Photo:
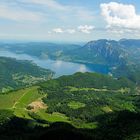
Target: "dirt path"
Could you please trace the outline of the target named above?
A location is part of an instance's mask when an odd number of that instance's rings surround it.
[[[16,108],[16,106],[19,102],[26,94],[32,90],[31,88],[30,90],[29,90],[24,93],[23,94],[14,104],[12,107],[12,109]]]

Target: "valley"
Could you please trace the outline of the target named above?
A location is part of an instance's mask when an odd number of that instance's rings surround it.
[[[67,75],[74,74],[76,72],[87,72],[85,71],[94,72],[105,73],[105,74],[109,73],[110,69],[109,67],[105,65],[93,64],[83,63],[73,62],[69,62],[57,59],[58,60],[48,59],[50,58],[46,59],[42,59],[34,56],[32,56],[25,54],[18,54],[8,51],[0,51],[0,56],[6,57],[10,57],[14,58],[18,60],[26,60],[31,61],[39,66],[43,68],[48,69],[48,68],[55,72],[54,75],[54,77],[58,77],[63,75]]]
[[[117,65],[124,64],[129,62],[129,64],[134,63],[138,60],[139,60],[140,46],[140,40],[136,39],[120,39],[119,41],[113,40],[102,39],[98,40],[94,40],[84,44],[86,45],[67,44],[62,44],[64,43],[59,44],[51,43],[43,42],[45,43],[37,42],[17,43],[1,43],[0,46],[1,51],[8,51],[19,54],[26,54],[30,56],[34,56],[38,58],[46,59],[59,60],[81,63],[88,63],[106,65]],[[135,52],[131,50],[135,48]]]
[[[140,140],[140,0],[46,0],[0,0],[0,140]]]
[[[117,41],[99,40],[97,41],[91,41],[81,48],[80,46],[74,45],[68,45],[60,47],[60,44],[48,44],[44,43],[35,51],[34,47],[40,43],[14,44],[2,45],[0,48],[0,62],[2,69],[0,69],[2,81],[1,80],[0,107],[0,129],[3,135],[0,135],[1,140],[4,136],[6,140],[10,138],[18,137],[22,139],[39,139],[45,135],[49,135],[52,133],[57,134],[62,128],[62,131],[66,137],[70,132],[72,136],[78,135],[83,139],[93,139],[102,140],[108,131],[112,131],[105,139],[120,138],[130,140],[134,137],[140,137],[140,133],[139,129],[140,123],[139,117],[140,112],[139,107],[139,88],[140,82],[139,73],[139,64],[133,59],[128,59],[123,45],[120,45]],[[137,127],[138,131],[136,131],[131,120],[137,122]],[[121,124],[125,123],[126,119],[128,126],[121,127]],[[15,127],[19,127],[19,134],[16,134]],[[121,131],[115,134],[114,133],[117,128]],[[12,129],[6,136],[7,129]],[[135,133],[129,135],[130,131]],[[36,131],[38,131],[38,136],[36,135]],[[73,47],[68,50],[69,46]],[[121,133],[124,129],[126,132]],[[120,122],[120,126],[116,125]],[[112,127],[115,123],[116,127]],[[127,53],[130,51],[127,48]],[[25,130],[28,129],[29,133]],[[56,50],[52,47],[56,47]],[[26,46],[31,47],[30,49]]]
[[[133,67],[139,67],[139,62],[140,44],[140,40],[132,39],[120,39],[119,41],[103,39],[99,40],[91,41],[82,46],[80,43],[80,45],[68,44],[59,44],[43,42],[43,43],[38,42],[16,43],[1,43],[0,45],[0,49],[1,51],[0,56],[9,56],[13,57],[17,59],[27,60],[31,60],[39,66],[43,68],[49,68],[53,71],[55,71],[55,77],[58,77],[64,75],[69,75],[79,71],[80,72],[97,72],[107,74],[111,74],[116,77],[116,76],[119,77],[122,73],[122,77],[124,73],[123,71],[119,72],[119,68],[124,69],[123,67],[127,67],[127,69],[133,69]],[[131,50],[135,48],[135,52]],[[60,68],[64,68],[63,70]]]

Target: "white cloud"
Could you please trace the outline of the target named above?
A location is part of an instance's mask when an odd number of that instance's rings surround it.
[[[2,5],[1,3],[0,8],[0,18],[13,20],[18,21],[24,21],[22,20],[27,21],[37,21],[41,20],[42,16],[40,13],[28,11],[23,9],[17,8],[19,7],[11,8],[11,7],[7,5]]]
[[[91,25],[81,25],[76,28],[64,28],[66,29],[59,27],[61,28],[55,28],[51,30],[55,33],[64,33],[73,34],[78,32],[87,33],[85,34],[90,34],[93,30],[95,27]]]
[[[62,28],[56,28],[52,30],[54,31],[52,32],[59,33],[63,33],[64,32]]]
[[[54,0],[18,0],[19,2],[28,3],[35,4],[39,5],[46,6],[49,8],[51,8],[57,10],[66,10],[66,7],[62,5]]]
[[[77,31],[74,29],[67,29],[66,32],[70,34],[73,34]]]
[[[86,67],[84,65],[80,65],[80,68],[78,70],[79,72],[83,72],[83,73],[87,71]]]
[[[102,13],[102,15],[105,19],[107,23],[107,27],[110,28],[118,28],[125,29],[123,28],[135,30],[136,29],[140,29],[140,15],[136,14],[136,10],[134,6],[135,5],[131,5],[114,2],[109,2],[111,3],[104,3],[100,5]]]
[[[58,28],[54,28],[52,31],[56,33],[66,33],[73,34],[77,31],[74,29],[66,29]]]
[[[78,25],[78,30],[81,32],[89,34],[90,32],[91,34],[91,32],[95,27],[91,25],[80,25],[79,27]]]
[[[1,8],[0,13],[0,14],[4,14],[5,17],[9,19],[16,20],[28,20],[33,21],[42,19],[44,21],[54,21],[56,18],[59,23],[59,21],[63,21],[69,23],[73,22],[78,23],[76,22],[80,23],[84,21],[85,24],[85,21],[90,22],[88,21],[93,21],[94,16],[93,11],[90,10],[82,6],[76,6],[68,4],[61,4],[63,3],[56,1],[58,0],[1,0],[4,2],[0,2],[0,5],[3,4],[7,7],[6,12],[5,14],[2,10]],[[73,21],[71,21],[71,19],[76,19]],[[47,19],[45,18],[46,16],[47,14]]]
[[[63,4],[59,2],[56,0],[16,0],[20,3],[22,2],[23,4],[32,5],[36,6],[41,7],[42,11],[45,12],[49,13],[51,11],[55,12],[55,16],[57,15],[58,18],[63,19],[72,19],[76,18],[74,19],[79,20],[85,21],[85,20],[89,21],[93,20],[94,16],[93,11],[91,11],[82,6],[78,6],[70,5]]]

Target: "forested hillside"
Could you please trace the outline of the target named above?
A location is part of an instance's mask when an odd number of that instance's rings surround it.
[[[0,113],[1,125],[0,129],[2,134],[0,138],[8,139],[9,137],[13,139],[18,137],[22,140],[35,139],[53,139],[51,138],[58,139],[67,139],[93,139],[100,140],[104,139],[106,140],[111,139],[128,140],[132,140],[140,137],[140,133],[139,128],[140,124],[139,113],[139,91],[135,83],[131,81],[126,78],[121,78],[115,79],[110,76],[86,72],[88,73],[77,73],[73,75],[69,76],[62,76],[62,77],[38,84],[38,86],[31,87],[10,93],[2,95],[0,95]],[[3,100],[8,101],[5,105]],[[10,130],[7,133],[7,129]]]
[[[47,110],[49,113],[58,112],[66,114],[70,119],[73,123],[79,123],[76,125],[81,125],[88,122],[90,127],[91,124],[92,126],[92,122],[96,122],[96,116],[103,114],[112,112],[116,111],[125,110],[135,111],[135,107],[132,103],[131,101],[132,99],[131,95],[135,95],[135,84],[127,79],[125,78],[115,79],[111,77],[94,73],[87,73],[83,74],[79,73],[77,73],[71,76],[63,76],[55,80],[48,81],[48,82],[41,85],[41,90],[45,93],[47,93],[47,97],[43,98],[43,101],[47,104],[48,108]],[[82,122],[80,123],[76,122],[78,121]]]
[[[0,92],[6,92],[10,90],[16,89],[20,87],[20,88],[22,87],[31,85],[41,81],[44,81],[50,79],[52,77],[53,73],[52,71],[41,68],[29,61],[20,61],[12,58],[0,57]]]

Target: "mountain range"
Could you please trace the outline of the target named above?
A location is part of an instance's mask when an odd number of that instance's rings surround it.
[[[69,51],[64,52],[64,53],[62,56],[62,58],[67,59],[70,61],[77,61],[87,63],[91,63],[111,65],[120,65],[128,63],[131,64],[137,62],[137,60],[140,60],[140,40],[126,39],[122,39],[118,41],[112,40],[100,39],[102,40],[92,41],[91,41],[84,45],[83,47],[79,48]]]
[[[116,65],[125,64],[134,64],[136,61],[138,64],[138,60],[140,60],[140,40],[132,39],[122,39],[118,41],[113,40],[101,39],[100,40],[92,41],[89,42],[83,46],[79,45],[71,44],[63,44],[47,43],[45,42],[41,43],[37,42],[23,43],[10,44],[1,43],[0,46],[1,51],[2,49],[6,50],[11,51],[15,53],[23,53],[45,59],[51,58],[49,59],[57,59],[67,61],[85,63],[103,64],[112,66]]]

